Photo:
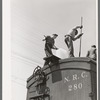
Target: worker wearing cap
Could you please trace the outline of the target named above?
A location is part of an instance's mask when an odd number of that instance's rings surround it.
[[[74,52],[73,41],[74,41],[80,38],[83,34],[84,33],[82,33],[78,35],[76,34],[78,34],[78,30],[76,29],[81,29],[82,27],[83,26],[78,26],[74,28],[69,31],[67,35],[65,35],[65,42],[68,48],[68,51],[69,57],[74,57]],[[77,35],[77,36],[76,37],[76,35]]]
[[[90,50],[88,50],[86,57],[88,57],[94,60],[96,60],[97,55],[96,52],[96,45],[92,45]]]
[[[46,56],[49,57],[53,55],[52,50],[53,49],[57,49],[55,50],[59,49],[54,45],[55,43],[55,39],[56,39],[58,35],[57,34],[53,34],[52,38],[51,36],[45,36],[45,39],[42,40],[45,41],[45,50],[44,48]]]

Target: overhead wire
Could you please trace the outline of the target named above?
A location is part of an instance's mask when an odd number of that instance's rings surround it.
[[[11,81],[22,86],[26,87],[27,86],[14,80]]]
[[[13,75],[11,77],[16,80],[20,80],[24,82],[28,79],[26,79],[26,80],[17,76]]]
[[[35,59],[31,59],[18,53],[13,52],[12,57],[17,57],[15,58],[21,59],[26,62],[27,61],[29,63],[38,65],[42,66],[43,65],[35,61]]]

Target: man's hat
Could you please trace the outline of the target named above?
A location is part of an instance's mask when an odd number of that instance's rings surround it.
[[[51,35],[58,36],[57,34],[53,34]]]
[[[96,45],[95,45],[90,46],[96,48]]]

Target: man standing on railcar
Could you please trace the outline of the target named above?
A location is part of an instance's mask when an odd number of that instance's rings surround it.
[[[42,40],[45,41],[45,48],[44,48],[46,56],[49,57],[53,55],[52,50],[53,49],[57,50],[58,49],[55,45],[55,39],[59,36],[57,34],[53,34],[52,38],[51,36],[45,36],[45,39]]]
[[[68,48],[68,53],[69,57],[74,57],[74,52],[73,41],[74,41],[80,38],[83,34],[84,33],[82,33],[78,35],[76,34],[78,34],[78,30],[76,29],[82,29],[84,27],[82,26],[77,26],[74,28],[70,30],[72,31],[69,31],[69,33],[65,35],[65,42]],[[76,37],[76,35],[77,35],[77,36]]]
[[[92,45],[90,50],[88,50],[86,57],[88,57],[94,60],[98,59],[97,58],[96,47],[96,45]]]
[[[51,57],[53,55],[52,50],[53,49],[57,50],[58,49],[55,45],[55,39],[59,36],[57,34],[53,34],[52,38],[51,36],[43,36],[46,38],[42,40],[45,41],[45,46],[44,50],[45,50],[46,57]],[[43,65],[49,64],[49,61],[45,61],[45,64]]]

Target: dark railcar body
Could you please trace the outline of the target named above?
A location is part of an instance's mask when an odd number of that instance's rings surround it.
[[[87,58],[79,57],[81,58],[70,58],[59,60],[59,61],[52,64],[50,65],[52,66],[44,66],[42,69],[45,74],[46,80],[44,83],[39,85],[37,89],[37,81],[35,79],[34,75],[30,76],[27,81],[27,100],[97,100],[97,89],[96,72],[96,62],[91,59]],[[40,89],[40,93],[39,93],[36,91]],[[48,93],[44,93],[45,90]]]

